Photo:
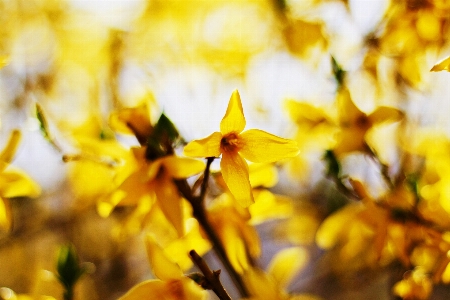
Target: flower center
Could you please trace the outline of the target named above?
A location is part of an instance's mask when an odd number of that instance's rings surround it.
[[[222,151],[230,152],[235,151],[237,151],[238,146],[239,142],[238,135],[234,133],[230,133],[222,137],[221,142],[221,147]]]

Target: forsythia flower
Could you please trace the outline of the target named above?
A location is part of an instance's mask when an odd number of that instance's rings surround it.
[[[263,299],[280,300],[292,300],[297,299],[318,300],[319,298],[307,295],[291,295],[287,293],[286,289],[295,277],[307,264],[309,260],[309,255],[305,249],[298,247],[290,247],[279,251],[271,260],[265,272],[258,269],[248,269],[245,274],[244,279],[250,291],[251,296],[244,299],[249,300],[259,300]]]
[[[223,177],[231,193],[242,206],[246,207],[254,202],[249,179],[249,174],[248,165],[245,159],[254,162],[274,162],[282,159],[296,156],[299,151],[295,141],[284,139],[261,130],[256,129],[252,129],[242,132],[246,124],[241,101],[238,91],[235,90],[230,99],[226,113],[220,124],[220,132],[215,132],[203,139],[191,141],[184,149],[184,154],[188,156],[199,157],[218,157],[222,154],[222,159],[220,164]]]
[[[185,300],[202,300],[207,298],[207,293],[191,279],[183,275],[183,273],[177,264],[173,263],[167,256],[163,249],[157,244],[153,237],[149,236],[146,241],[148,257],[152,267],[153,272],[158,279],[153,279],[145,281],[135,286],[118,300],[145,300],[150,299]]]
[[[118,188],[115,196],[119,197],[124,196],[117,205],[134,205],[147,196],[151,197],[153,202],[157,203],[166,217],[178,232],[179,236],[183,236],[185,232],[184,227],[184,220],[182,212],[182,199],[172,179],[178,179],[187,178],[203,171],[205,166],[202,161],[170,155],[159,158],[151,162],[147,162],[144,157],[145,148],[133,148],[139,164],[139,168],[127,178],[124,181]]]
[[[338,135],[338,141],[333,150],[336,155],[341,155],[355,151],[364,151],[368,148],[365,139],[366,134],[373,126],[378,125],[384,122],[395,122],[400,120],[403,118],[403,114],[400,110],[391,107],[381,106],[368,115],[364,113],[355,105],[347,88],[343,87],[338,91],[337,101],[339,112],[339,118],[338,122],[341,130]]]
[[[40,187],[30,178],[23,171],[13,168],[9,165],[13,158],[15,153],[21,136],[20,131],[14,130],[12,133],[7,145],[0,154],[0,232],[8,232],[11,228],[12,222],[11,218],[12,218],[8,199],[16,197],[37,197],[40,193]]]

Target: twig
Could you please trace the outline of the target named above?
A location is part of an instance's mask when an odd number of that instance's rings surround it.
[[[211,271],[211,270],[206,263],[198,254],[195,250],[191,250],[189,253],[190,256],[195,265],[198,267],[205,277],[207,287],[213,290],[218,297],[222,300],[232,300],[225,289],[221,283],[219,278],[220,274],[220,270]]]
[[[182,195],[191,205],[193,209],[193,215],[197,220],[207,235],[213,246],[215,252],[227,271],[241,295],[243,297],[249,297],[249,293],[239,273],[235,269],[231,263],[227,255],[223,244],[208,220],[207,213],[204,202],[210,173],[210,167],[215,157],[209,157],[207,160],[207,164],[204,173],[200,193],[198,196],[194,196],[190,187],[186,180],[175,180],[175,184]]]

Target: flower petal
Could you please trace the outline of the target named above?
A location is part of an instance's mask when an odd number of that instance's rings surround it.
[[[300,152],[295,141],[279,137],[258,129],[252,129],[246,131],[239,135],[242,144],[239,153],[245,158],[250,161],[263,163],[272,162],[287,158],[294,157]]]
[[[144,281],[136,285],[127,292],[126,294],[119,298],[119,300],[136,300],[159,299],[164,299],[167,293],[167,283],[159,280],[152,279],[150,280]]]
[[[375,111],[371,113],[368,117],[371,123],[371,124],[375,124],[384,122],[388,121],[395,122],[401,120],[403,117],[403,112],[397,109],[392,107],[380,106]]]
[[[37,183],[32,180],[27,174],[22,171],[18,169],[13,168],[12,169],[10,165],[1,175],[0,188],[0,192],[1,196],[6,198],[21,197],[35,197],[40,196],[41,190]]]
[[[177,189],[170,176],[169,176],[166,171],[163,175],[158,175],[162,177],[154,181],[153,184],[158,203],[161,210],[169,222],[173,225],[177,232],[179,237],[181,237],[185,234],[184,225],[184,220],[182,208],[182,199]]]
[[[349,127],[353,125],[358,123],[358,120],[361,120],[367,116],[356,106],[351,97],[350,92],[347,88],[341,88],[338,92],[336,102],[337,100],[339,117],[339,122],[342,127]]]
[[[149,234],[146,239],[146,247],[148,256],[152,269],[155,276],[162,280],[177,280],[182,279],[183,275],[182,271],[179,266],[172,261],[161,247],[156,241],[154,237]]]
[[[298,247],[291,247],[279,251],[273,258],[269,264],[267,268],[267,273],[273,276],[273,277],[277,283],[279,288],[284,289],[288,287],[292,280],[306,265],[309,259],[308,253],[305,249]]]
[[[209,136],[203,139],[198,140],[194,140],[188,143],[184,148],[183,154],[187,156],[194,157],[220,157],[220,145],[222,137],[222,134],[218,132],[214,132]]]
[[[433,66],[431,70],[429,71],[435,71],[433,72],[440,71],[444,70],[450,72],[450,56],[446,58],[445,58]]]
[[[244,207],[248,206],[254,202],[249,179],[249,172],[247,163],[238,153],[234,152],[224,152],[222,155],[222,159],[220,164],[223,178],[229,189],[231,193],[238,202],[238,203]]]
[[[232,95],[229,102],[226,113],[222,120],[220,124],[220,130],[222,134],[225,134],[233,132],[238,133],[242,132],[245,127],[246,123],[245,117],[244,117],[242,105],[241,101],[240,96],[237,90],[235,90]]]
[[[131,108],[125,108],[112,113],[109,118],[109,124],[112,129],[117,132],[127,134],[135,134],[139,141],[140,142],[145,142],[146,138],[152,133],[153,129],[149,117],[150,114],[149,109],[146,103],[143,103],[138,106]]]
[[[1,236],[5,233],[10,231],[12,223],[12,216],[10,204],[8,199],[4,199],[0,198],[0,236]]]
[[[167,172],[172,178],[179,179],[187,178],[197,174],[204,171],[205,167],[206,167],[204,162],[199,160],[188,158],[179,157],[173,156],[167,156],[162,158],[162,164]]]
[[[13,159],[18,147],[18,145],[21,139],[21,132],[18,130],[13,130],[10,135],[9,139],[6,146],[0,154],[0,170],[4,169]]]

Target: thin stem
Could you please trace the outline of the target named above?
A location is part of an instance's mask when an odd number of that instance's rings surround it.
[[[189,254],[194,264],[198,267],[205,277],[204,279],[206,280],[208,288],[212,289],[219,298],[221,300],[232,300],[225,289],[221,283],[219,278],[220,274],[220,270],[212,271],[211,270],[206,263],[198,254],[195,250],[191,250]]]
[[[210,167],[215,157],[209,157],[207,160],[207,164],[204,172],[203,179],[199,196],[194,196],[190,187],[186,180],[175,180],[175,183],[178,189],[185,199],[189,201],[193,209],[193,215],[197,220],[207,235],[213,246],[215,252],[221,261],[242,297],[249,297],[249,293],[240,275],[233,266],[227,255],[224,247],[220,239],[208,220],[207,213],[204,202],[206,194],[210,172]]]

